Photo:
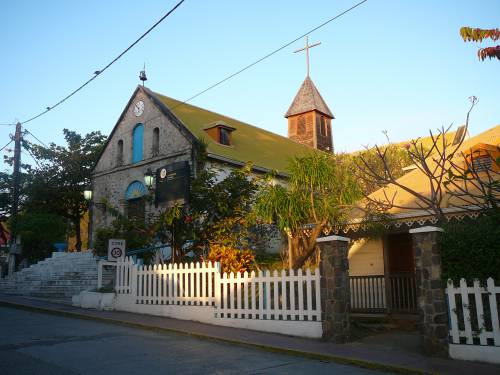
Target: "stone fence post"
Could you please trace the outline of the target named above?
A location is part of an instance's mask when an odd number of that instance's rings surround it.
[[[326,237],[318,238],[317,243],[320,249],[320,263],[321,285],[320,289],[321,299],[323,339],[327,340],[331,340],[337,343],[343,343],[348,341],[350,336],[349,309],[350,311],[350,290],[348,268],[348,247],[350,240],[349,238],[334,235]]]
[[[448,357],[448,340],[447,309],[445,291],[445,286],[442,280],[441,256],[437,240],[439,235],[443,230],[442,228],[430,226],[420,227],[409,231],[412,236],[412,243],[415,260],[416,274],[416,281],[418,301],[419,317],[419,324],[423,340],[423,349],[426,354],[434,356]]]

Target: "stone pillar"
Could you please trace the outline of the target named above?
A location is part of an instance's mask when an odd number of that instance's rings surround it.
[[[419,320],[419,325],[423,340],[423,347],[425,354],[433,356],[448,357],[448,325],[447,310],[445,292],[445,285],[441,278],[442,273],[441,262],[441,257],[437,241],[439,234],[443,229],[437,227],[428,226],[420,228],[411,229],[413,249],[415,259],[416,273],[416,283],[418,300]]]
[[[349,309],[350,311],[350,290],[348,268],[348,252],[349,238],[334,235],[316,239],[321,252],[320,270],[321,276],[321,299],[323,339],[327,340],[331,340],[337,343],[344,343],[348,341],[350,336]]]

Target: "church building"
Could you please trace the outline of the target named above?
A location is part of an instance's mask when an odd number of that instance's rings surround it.
[[[196,162],[201,143],[205,145],[210,166],[217,168],[223,174],[233,168],[252,162],[255,173],[277,172],[278,177],[286,178],[286,168],[289,160],[296,156],[305,155],[316,149],[328,152],[333,152],[331,120],[335,118],[308,74],[285,115],[288,120],[288,138],[223,115],[185,103],[152,91],[144,86],[137,86],[108,138],[92,174],[92,212],[90,238],[95,240],[95,228],[110,225],[113,219],[102,201],[129,217],[145,218],[148,213],[158,213],[174,201],[185,201],[188,197],[190,178],[196,175]],[[154,196],[153,203],[145,199],[148,194]]]

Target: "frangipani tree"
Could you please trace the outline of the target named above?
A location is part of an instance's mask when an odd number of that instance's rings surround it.
[[[362,195],[361,189],[351,170],[348,158],[341,155],[333,155],[321,152],[316,152],[306,156],[293,158],[290,163],[288,170],[289,178],[286,186],[271,183],[264,185],[258,195],[254,209],[256,214],[266,222],[274,223],[288,236],[288,263],[290,268],[302,267],[307,260],[316,252],[316,240],[325,228],[337,228],[347,223],[349,211]]]

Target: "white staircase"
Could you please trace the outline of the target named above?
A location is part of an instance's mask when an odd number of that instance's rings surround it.
[[[54,252],[51,257],[13,274],[11,278],[0,279],[0,293],[30,296],[43,298],[56,299],[68,299],[84,290],[95,289],[97,286],[97,258],[94,257],[91,251],[85,252],[62,253]]]

